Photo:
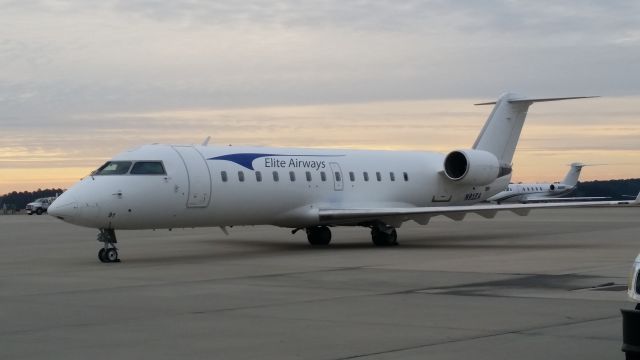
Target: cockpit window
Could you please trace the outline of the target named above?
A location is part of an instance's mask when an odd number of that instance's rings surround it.
[[[162,162],[158,161],[137,161],[133,166],[131,170],[130,174],[135,175],[165,175],[166,173],[164,168]]]
[[[121,175],[126,174],[131,166],[131,161],[109,161],[99,168],[93,175]]]

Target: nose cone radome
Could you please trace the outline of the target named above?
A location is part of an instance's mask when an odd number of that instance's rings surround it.
[[[47,210],[48,214],[56,217],[64,221],[69,221],[78,216],[78,207],[77,203],[74,198],[67,193],[63,193],[51,204]]]

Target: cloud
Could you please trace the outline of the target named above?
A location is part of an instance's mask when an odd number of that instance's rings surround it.
[[[407,127],[440,135],[432,144],[437,150],[464,145],[475,137],[473,116],[484,119],[483,110],[463,110],[468,102],[448,99],[493,99],[506,90],[537,96],[603,95],[608,97],[588,103],[600,105],[584,112],[585,104],[545,105],[546,112],[533,111],[525,131],[536,123],[550,127],[559,122],[578,127],[634,127],[638,106],[621,98],[640,94],[640,48],[638,44],[640,3],[633,1],[540,1],[492,0],[484,2],[432,0],[417,1],[327,0],[310,2],[289,0],[197,1],[108,0],[97,2],[54,0],[0,1],[0,21],[6,31],[0,33],[0,148],[11,148],[44,164],[60,158],[68,166],[89,166],[135,142],[193,142],[210,134],[226,141],[264,144],[363,147],[377,146],[411,148],[432,140],[403,135]],[[415,104],[439,98],[452,107],[423,112]],[[331,138],[312,137],[319,124],[335,129]],[[447,123],[446,135],[418,116],[433,118],[437,127]],[[359,133],[371,135],[367,139],[352,136]],[[49,158],[41,156],[47,152],[61,156]],[[246,130],[258,129],[252,138]],[[72,158],[80,159],[74,165],[66,160]],[[531,145],[539,149],[549,142]],[[339,106],[349,108],[346,116]],[[82,150],[70,150],[69,143]]]
[[[0,116],[41,118],[45,114],[70,114],[81,112],[204,106],[226,107],[324,103],[459,97],[493,97],[507,89],[537,93],[586,91],[618,95],[639,93],[640,48],[631,45],[640,29],[635,17],[640,7],[635,1],[610,3],[577,1],[557,2],[492,1],[488,2],[412,1],[328,1],[310,2],[286,1],[164,1],[91,1],[25,1],[4,3],[0,21],[13,31],[0,34],[0,96],[5,112]]]

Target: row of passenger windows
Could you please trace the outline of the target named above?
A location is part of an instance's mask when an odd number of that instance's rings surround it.
[[[541,187],[535,186],[537,187],[523,187],[522,189],[525,191],[543,191],[543,188]],[[514,189],[510,188],[508,188],[508,191],[514,191]]]
[[[245,181],[245,175],[244,171],[238,171],[237,175],[238,181],[243,182]],[[220,175],[223,182],[228,182],[229,177],[226,171],[221,171]],[[255,177],[257,182],[262,182],[263,178],[261,171],[255,171]],[[311,171],[305,171],[305,178],[307,182],[311,182],[313,180]],[[272,174],[273,181],[278,182],[280,179],[280,175],[278,171],[273,171]],[[289,179],[292,183],[296,181],[296,172],[290,170],[289,175]],[[362,172],[362,179],[366,182],[370,181],[369,172]],[[326,172],[322,171],[320,173],[320,179],[323,183],[327,181],[327,176]],[[378,182],[383,181],[383,174],[380,172],[375,172],[375,177]],[[342,180],[341,172],[335,172],[334,177],[335,181],[341,182]],[[388,179],[393,182],[397,180],[394,172],[388,172]],[[352,183],[356,181],[356,174],[353,172],[349,172],[349,179]],[[409,181],[409,177],[407,172],[403,172],[402,177],[405,182]]]

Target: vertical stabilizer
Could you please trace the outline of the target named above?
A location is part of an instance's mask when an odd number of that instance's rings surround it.
[[[489,152],[495,155],[501,165],[510,165],[515,151],[528,109],[532,102],[521,102],[513,103],[509,101],[518,98],[517,94],[505,93],[498,99],[481,132],[473,145],[473,149],[482,150]],[[477,105],[492,104],[494,103],[484,103]]]
[[[572,163],[569,171],[565,177],[562,183],[571,187],[576,186],[582,169],[585,165],[586,164],[578,163]]]
[[[529,106],[535,102],[541,102],[574,99],[590,98],[595,96],[577,97],[549,98],[527,98],[511,93],[505,93],[495,102],[480,103],[475,105],[488,105],[495,104],[494,108],[487,120],[481,132],[473,145],[473,149],[482,150],[489,152],[495,155],[501,165],[511,165],[513,157],[527,113]]]

